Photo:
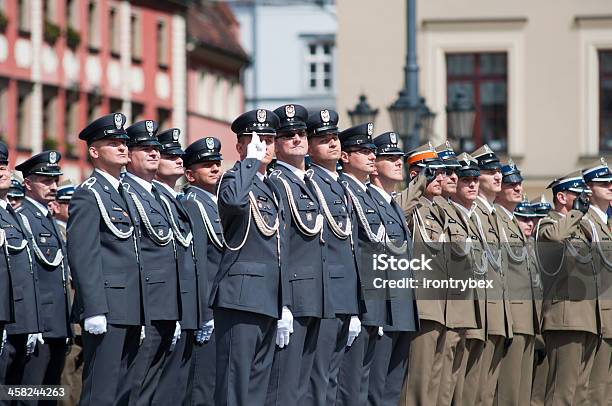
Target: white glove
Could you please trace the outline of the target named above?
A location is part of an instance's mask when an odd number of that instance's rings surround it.
[[[145,326],[141,326],[141,329],[139,341],[139,346],[142,345],[143,342],[146,337],[146,335]]]
[[[211,319],[203,324],[200,329],[198,329],[195,333],[196,338],[196,342],[199,344],[203,344],[204,342],[209,341],[211,337],[214,330],[214,319]]]
[[[381,325],[378,329],[378,334],[381,338],[384,334],[383,328]]]
[[[107,321],[105,315],[97,315],[90,317],[86,318],[84,322],[84,329],[91,334],[97,335],[98,334],[104,334],[107,330]]]
[[[361,331],[361,324],[360,319],[356,316],[351,316],[348,332],[348,337],[346,346],[349,347],[352,345],[354,341],[360,333]]]
[[[253,130],[251,142],[247,146],[247,153],[246,158],[254,158],[261,161],[265,157],[267,146],[265,142],[261,141],[257,133]]]
[[[281,319],[277,320],[277,325],[276,344],[281,348],[283,348],[289,344],[290,334],[293,333],[293,316],[291,312],[288,307],[284,306],[283,305]]]
[[[7,333],[5,329],[3,329],[2,339],[0,345],[0,357],[3,353],[3,351],[7,341]]]
[[[169,351],[172,352],[174,349],[178,340],[180,339],[181,333],[181,327],[178,321],[177,320],[175,327],[175,329],[171,344]]]
[[[33,354],[37,343],[44,344],[44,339],[43,341],[42,333],[37,333],[33,334],[29,334],[27,339],[26,346],[26,355],[29,355]]]

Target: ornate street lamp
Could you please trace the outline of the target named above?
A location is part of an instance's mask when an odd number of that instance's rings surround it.
[[[463,152],[465,142],[473,137],[473,130],[476,112],[475,105],[463,90],[459,89],[455,94],[453,98],[446,107],[446,111],[448,116],[448,132],[451,138],[459,143],[459,149]]]
[[[420,98],[419,110],[420,122],[419,120],[420,132],[420,144],[423,144],[432,138],[433,134],[433,126],[436,115],[436,113],[432,112],[427,105],[424,96]]]
[[[374,123],[376,117],[378,113],[378,109],[373,109],[369,104],[365,95],[361,94],[359,97],[359,101],[353,110],[347,110],[351,121],[351,125],[353,126],[364,123],[370,122]]]

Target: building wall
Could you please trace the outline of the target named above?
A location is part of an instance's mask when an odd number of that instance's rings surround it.
[[[605,0],[544,0],[536,1],[520,0],[509,2],[498,0],[417,0],[417,49],[420,68],[420,93],[425,97],[430,108],[437,113],[434,142],[442,142],[446,133],[446,79],[445,52],[506,51],[508,56],[508,154],[518,163],[527,179],[527,189],[533,194],[541,191],[548,181],[581,167],[598,156],[598,119],[597,48],[612,48],[612,19],[610,2]],[[406,50],[405,17],[406,0],[388,0],[373,13],[372,2],[364,0],[338,0],[338,109],[341,114],[341,126],[348,124],[346,110],[355,106],[359,92],[364,92],[373,106],[381,109],[376,124],[376,133],[390,130],[390,123],[386,108],[396,99],[398,90],[402,87]],[[354,21],[367,21],[367,30]]]
[[[332,109],[335,105],[335,85],[330,92],[313,92],[307,89],[307,63],[305,57],[307,50],[307,44],[315,38],[327,38],[331,41],[335,41],[336,23],[335,5],[331,4],[320,6],[313,4],[302,4],[298,1],[288,4],[281,2],[264,2],[254,6],[252,2],[239,2],[232,3],[234,12],[241,26],[241,45],[251,55],[252,63],[245,71],[245,87],[246,109],[263,108],[273,109],[285,103],[297,103],[309,108],[327,107]],[[337,74],[332,81],[335,83]]]

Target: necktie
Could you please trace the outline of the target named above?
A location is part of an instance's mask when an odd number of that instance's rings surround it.
[[[56,237],[60,242],[62,241],[61,234],[53,217],[50,211],[48,211],[46,217],[50,223]]]

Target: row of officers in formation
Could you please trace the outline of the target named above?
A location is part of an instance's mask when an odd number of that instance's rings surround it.
[[[125,128],[125,115],[116,112],[93,121],[78,135],[86,144],[94,173],[78,187],[58,187],[61,155],[56,151],[41,152],[14,168],[24,175],[23,192],[11,188],[8,148],[0,143],[0,328],[3,332],[0,383],[14,385],[67,384],[81,405],[492,405],[610,405],[612,401],[612,302],[603,295],[612,266],[611,230],[606,211],[612,198],[612,174],[604,161],[551,182],[554,203],[524,201],[521,172],[513,162],[503,165],[488,146],[457,156],[448,142],[435,148],[428,144],[404,155],[392,131],[373,137],[373,124],[367,123],[339,131],[337,113],[331,110],[309,111],[298,105],[284,105],[273,111],[259,109],[242,114],[232,124],[240,160],[223,175],[220,140],[212,137],[201,138],[182,150],[179,128],[158,132],[156,121],[144,120]],[[447,289],[435,297],[427,297],[427,288],[389,289],[377,296],[359,258],[362,249],[408,259],[423,256],[432,260],[431,279],[449,280],[456,272],[495,281],[495,289]],[[541,299],[550,282],[559,293],[573,286],[576,274],[584,291],[596,290],[597,296]],[[538,261],[537,246],[545,243],[556,246],[554,260]],[[410,177],[406,190],[394,192],[404,180],[405,168]],[[174,190],[182,176],[187,182],[181,194]]]

